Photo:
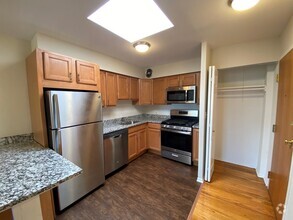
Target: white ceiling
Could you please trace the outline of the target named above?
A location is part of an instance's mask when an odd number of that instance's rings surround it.
[[[293,13],[293,0],[260,0],[260,3],[254,8],[250,10],[242,12],[234,12],[227,4],[228,0],[155,0],[159,7],[164,11],[175,27],[154,35],[145,39],[152,44],[150,51],[145,54],[140,54],[135,51],[130,43],[86,19],[90,14],[107,1],[105,0],[89,0],[85,1],[79,0],[0,0],[0,32],[8,34],[22,39],[31,40],[34,34],[38,32],[82,46],[119,59],[137,66],[144,67],[154,66],[193,58],[200,55],[200,42],[206,41],[214,48],[221,46],[243,42],[276,37],[279,37]]]

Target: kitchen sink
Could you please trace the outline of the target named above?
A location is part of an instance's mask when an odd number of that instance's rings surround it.
[[[128,120],[126,121],[120,121],[119,124],[122,125],[128,125],[135,124],[141,121],[133,120]]]

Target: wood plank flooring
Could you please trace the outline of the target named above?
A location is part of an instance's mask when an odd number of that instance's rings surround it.
[[[197,202],[192,213],[189,217],[189,219],[196,220],[198,219],[203,220],[227,220],[253,219],[262,220],[271,219],[275,219],[274,212],[267,189],[262,179],[257,177],[254,169],[244,167],[219,161],[216,161],[214,175],[211,183],[204,183],[197,198]]]
[[[74,219],[74,220],[101,219],[106,220],[125,219],[147,219],[149,220],[154,219],[158,220],[163,219],[173,220],[185,219],[187,218],[199,188],[200,184],[196,182],[197,174],[197,168],[172,161],[150,153],[146,153],[131,163],[121,171],[110,177],[106,180],[105,185],[70,208],[57,217],[57,220]]]

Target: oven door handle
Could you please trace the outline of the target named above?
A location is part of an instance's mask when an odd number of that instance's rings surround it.
[[[192,132],[188,131],[182,131],[174,130],[163,128],[160,129],[163,131],[175,133],[187,135],[192,135]]]

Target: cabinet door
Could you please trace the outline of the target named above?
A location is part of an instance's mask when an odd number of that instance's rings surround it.
[[[196,72],[198,73],[195,73],[195,77],[196,81],[195,79],[195,84],[197,87],[197,95],[196,93],[197,99],[197,103],[200,104],[200,72]]]
[[[137,101],[139,98],[139,92],[138,87],[139,89],[138,83],[138,79],[136,78],[132,78],[131,76],[130,81],[130,99],[134,101]]]
[[[97,65],[92,63],[76,60],[76,75],[77,83],[82,84],[92,85],[96,85],[98,84],[97,69]]]
[[[144,79],[140,79],[139,82],[139,104],[142,105],[147,105],[152,104],[152,80]]]
[[[199,142],[198,144],[199,138],[199,130],[197,129],[193,129],[193,161],[197,161],[198,159],[198,150]]]
[[[128,100],[129,98],[129,96],[130,78],[126,76],[121,75],[117,75],[117,88],[118,92],[117,96],[119,100]]]
[[[166,95],[167,81],[165,77],[163,78],[158,78],[153,80],[153,104],[166,104]]]
[[[108,73],[107,71],[106,76],[106,105],[109,106],[116,106],[117,102],[117,78],[116,80],[117,75],[112,73]]]
[[[137,134],[136,132],[134,133],[130,133],[128,136],[128,160],[130,160],[136,156],[138,152],[138,141]]]
[[[179,75],[174,75],[176,76],[171,76],[167,77],[167,87],[176,87],[180,86],[180,82],[179,77],[180,79]]]
[[[51,53],[45,52],[43,53],[44,59],[44,79],[46,80],[50,80],[68,82],[72,82],[72,74],[73,66],[72,68],[73,63],[72,58],[71,58],[64,56],[58,55]]]
[[[105,106],[106,106],[106,73],[104,71],[100,71],[101,88],[101,91],[100,91],[102,95],[102,105]]]
[[[148,146],[149,148],[157,151],[161,151],[161,133],[160,129],[148,128]]]
[[[146,129],[142,129],[144,130],[141,130],[137,132],[138,136],[138,153],[139,153],[146,149],[147,147],[147,138],[146,140],[147,134]]]
[[[181,86],[186,86],[195,85],[196,83],[196,78],[195,73],[188,73],[190,74],[186,74],[180,75],[180,82]]]

